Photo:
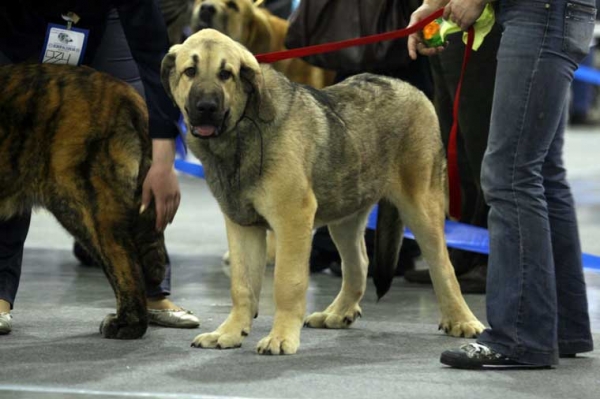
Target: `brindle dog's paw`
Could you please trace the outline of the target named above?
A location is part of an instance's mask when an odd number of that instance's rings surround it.
[[[328,311],[320,312],[316,312],[308,316],[305,320],[304,326],[315,328],[341,329],[349,327],[357,318],[362,317],[361,308],[357,306],[355,308],[344,313],[340,314]]]
[[[147,321],[141,321],[134,323],[126,323],[119,319],[116,314],[108,314],[101,323],[100,328],[100,332],[104,338],[115,339],[137,339],[143,336],[147,329]]]
[[[192,347],[201,348],[232,349],[241,347],[243,338],[249,334],[243,330],[238,333],[223,333],[215,331],[210,333],[198,334],[191,345]]]
[[[443,319],[439,325],[439,330],[443,330],[446,334],[454,337],[475,338],[485,329],[484,325],[477,320],[465,321],[454,321]]]
[[[257,348],[257,352],[262,355],[279,355],[294,354],[297,352],[299,345],[299,339],[294,337],[288,337],[280,335],[276,335],[272,333],[258,342]]]

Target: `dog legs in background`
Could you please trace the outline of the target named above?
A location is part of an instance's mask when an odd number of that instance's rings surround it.
[[[359,303],[365,293],[369,260],[367,254],[364,233],[369,212],[361,212],[350,218],[329,225],[329,231],[342,259],[342,287],[336,299],[322,312],[316,312],[306,318],[305,325],[314,328],[348,328],[361,314]]]

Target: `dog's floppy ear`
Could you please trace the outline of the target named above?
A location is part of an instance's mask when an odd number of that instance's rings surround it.
[[[273,119],[275,115],[275,109],[265,84],[264,78],[260,66],[257,61],[251,53],[244,49],[243,51],[244,55],[241,61],[240,76],[244,86],[244,91],[255,98],[250,104],[254,104],[255,110],[261,120],[265,121],[269,121]]]
[[[253,15],[249,27],[249,34],[247,48],[254,54],[260,54],[269,52],[271,45],[271,32],[266,17],[262,15],[253,6],[252,11]]]
[[[176,54],[177,50],[180,46],[176,45],[172,46],[168,54],[166,54],[162,61],[161,68],[161,81],[164,88],[168,96],[175,102],[171,89],[170,84],[170,79],[171,73],[175,65]]]

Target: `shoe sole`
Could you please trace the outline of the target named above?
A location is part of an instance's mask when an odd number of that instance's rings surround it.
[[[439,361],[444,365],[459,369],[473,370],[496,369],[513,369],[517,370],[522,369],[550,369],[553,367],[549,365],[540,365],[516,363],[512,364],[483,364],[475,360],[468,360],[462,357],[458,357],[442,354]]]

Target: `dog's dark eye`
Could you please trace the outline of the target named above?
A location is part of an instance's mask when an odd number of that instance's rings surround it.
[[[236,11],[239,11],[239,8],[237,4],[233,1],[228,1],[226,4],[227,7]]]
[[[222,79],[220,80],[225,81],[231,78],[232,77],[232,73],[230,71],[226,70],[221,70],[219,73],[219,79]]]
[[[189,77],[194,77],[196,74],[196,68],[194,67],[189,67],[184,70],[184,74]]]

